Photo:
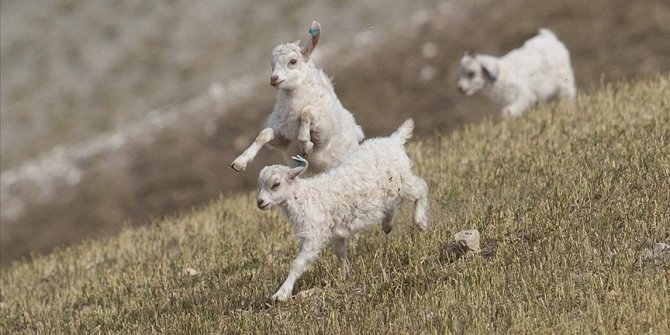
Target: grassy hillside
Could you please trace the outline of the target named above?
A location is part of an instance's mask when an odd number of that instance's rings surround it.
[[[548,2],[532,0],[482,1],[395,1],[394,6],[379,6],[379,1],[298,4],[294,2],[259,1],[171,1],[172,7],[159,2],[129,1],[17,0],[2,2],[2,104],[0,108],[0,170],[19,162],[11,152],[24,157],[82,138],[119,125],[119,133],[48,152],[51,159],[24,162],[30,165],[3,171],[0,201],[0,267],[34,253],[49,253],[56,247],[78,243],[82,239],[115,235],[124,221],[139,226],[155,216],[173,215],[207,203],[223,192],[229,194],[245,193],[254,189],[258,170],[266,163],[283,161],[280,155],[265,149],[243,175],[225,167],[252,142],[274,103],[276,91],[268,85],[269,53],[275,43],[304,36],[306,25],[314,18],[321,20],[324,30],[317,52],[318,64],[334,77],[336,91],[343,104],[353,112],[368,137],[387,133],[410,115],[417,121],[417,139],[451,131],[500,113],[482,94],[468,100],[457,92],[458,61],[466,49],[499,55],[519,46],[542,26],[552,28],[570,49],[579,92],[590,92],[600,84],[670,72],[670,3],[666,0],[640,1],[616,0],[595,1],[565,0]],[[32,78],[21,91],[29,95],[13,94],[25,71],[39,75],[45,68],[22,53],[4,54],[14,43],[6,35],[38,38],[22,49],[26,54],[43,56],[55,76]],[[237,95],[225,89],[223,99],[214,101],[204,94],[212,81],[243,80],[257,71],[263,74],[256,84]],[[70,57],[69,48],[107,57],[94,57],[97,71],[81,64],[81,77],[60,66],[67,63],[77,68],[78,57]],[[73,186],[71,178],[46,178],[72,169],[80,173],[81,180]],[[24,28],[34,32],[38,20],[49,27],[50,34],[19,33]],[[100,46],[95,39],[108,30],[119,32]],[[112,151],[88,150],[105,139]],[[137,133],[118,147],[119,134]],[[287,13],[280,17],[264,16],[268,11]],[[129,125],[125,122],[146,118],[144,122]],[[40,117],[49,105],[49,117]],[[30,120],[44,122],[45,129]],[[52,6],[59,3],[64,4],[58,11]]]
[[[109,240],[88,242],[27,263],[17,263],[1,271],[0,328],[6,333],[257,333],[487,333],[666,333],[670,327],[670,263],[642,259],[644,249],[658,242],[670,243],[670,80],[666,77],[649,81],[607,87],[572,104],[546,106],[529,112],[521,118],[495,123],[489,121],[409,146],[419,174],[430,182],[434,229],[426,235],[410,226],[407,207],[397,219],[396,228],[386,240],[380,229],[369,232],[351,243],[352,277],[341,279],[334,256],[328,251],[297,284],[296,292],[311,290],[287,303],[271,305],[267,299],[281,283],[298,248],[278,210],[266,214],[255,208],[254,195],[219,200],[199,210],[136,230],[128,230]],[[443,253],[453,233],[470,227],[480,229],[487,255],[449,263]]]

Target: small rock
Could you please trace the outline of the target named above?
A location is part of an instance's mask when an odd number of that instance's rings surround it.
[[[454,240],[449,243],[446,247],[446,254],[448,261],[455,261],[466,255],[478,254],[481,251],[480,246],[480,235],[477,229],[471,229],[467,230],[464,230],[457,233],[453,236]]]
[[[645,249],[642,254],[642,258],[645,260],[657,260],[659,259],[665,262],[670,262],[670,245],[665,243],[661,242],[660,243],[656,243],[653,247]]]
[[[476,229],[470,229],[468,230],[464,230],[457,233],[452,237],[457,241],[463,241],[465,244],[469,252],[480,253],[480,232]]]
[[[196,276],[200,274],[200,272],[192,268],[188,267],[185,269],[185,273],[190,276]]]

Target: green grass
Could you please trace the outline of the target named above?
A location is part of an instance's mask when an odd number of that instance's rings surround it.
[[[485,122],[454,133],[409,145],[417,173],[429,180],[434,229],[425,235],[409,225],[409,210],[405,206],[388,240],[378,228],[351,242],[352,276],[342,279],[334,257],[329,251],[298,281],[295,293],[314,288],[313,294],[281,304],[269,304],[269,296],[279,287],[298,248],[280,212],[265,213],[255,209],[254,195],[219,200],[206,207],[180,217],[169,218],[145,228],[128,230],[109,240],[91,241],[30,262],[5,267],[1,272],[0,327],[4,333],[113,333],[118,334],[181,333],[359,333],[376,334],[417,333],[642,333],[661,334],[670,331],[670,264],[640,260],[642,251],[657,242],[670,241],[670,81],[665,77],[637,83],[609,86],[572,104],[551,105],[533,110],[522,117],[497,123]],[[449,263],[443,252],[453,233],[471,227],[481,230],[483,245],[493,256],[468,258]],[[189,268],[199,271],[197,275],[187,274]]]

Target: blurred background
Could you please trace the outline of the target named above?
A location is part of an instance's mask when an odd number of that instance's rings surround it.
[[[185,212],[219,197],[253,190],[259,169],[268,163],[282,162],[281,155],[265,149],[244,173],[236,173],[227,166],[254,138],[272,109],[275,91],[269,84],[270,52],[275,45],[305,38],[312,19],[322,23],[322,36],[313,58],[334,79],[335,89],[344,106],[351,110],[368,137],[390,133],[408,116],[415,118],[419,138],[446,133],[486,118],[498,118],[499,111],[482,96],[467,99],[457,94],[456,85],[459,59],[466,50],[499,55],[519,46],[542,26],[552,29],[570,50],[580,94],[610,82],[670,73],[670,4],[667,0],[461,1],[352,1],[304,2],[300,1],[174,0],[3,0],[0,4],[1,93],[0,98],[0,259],[2,264],[38,255],[89,238],[110,236],[125,226],[145,225],[163,216]]]

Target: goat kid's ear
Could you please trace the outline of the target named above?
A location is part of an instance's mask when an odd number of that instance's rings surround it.
[[[295,178],[299,176],[306,171],[308,167],[308,163],[307,160],[302,157],[298,155],[292,157],[292,159],[296,162],[298,166],[289,170],[288,177],[290,180],[294,180]]]
[[[495,81],[498,79],[499,73],[499,68],[497,59],[485,57],[479,57],[479,61],[482,67],[482,69],[484,73],[491,81]]]
[[[309,59],[318,42],[320,38],[320,34],[321,28],[320,24],[316,21],[313,21],[311,27],[309,31],[311,38],[307,44],[303,46],[301,50],[303,55],[305,59]]]

